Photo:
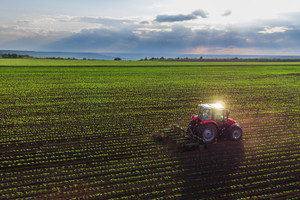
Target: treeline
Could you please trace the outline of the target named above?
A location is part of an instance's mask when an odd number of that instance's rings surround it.
[[[154,57],[148,59],[147,57],[143,59],[140,59],[140,61],[167,61],[174,62],[178,61],[183,62],[300,62],[300,59],[296,59],[288,58],[287,59],[273,58],[267,59],[269,58],[236,58],[238,57],[232,58],[203,58],[202,56],[198,58],[187,58],[189,57],[182,58],[176,57],[178,58],[166,58],[162,57],[158,58]]]
[[[79,60],[81,59],[73,58],[68,57],[70,58],[56,57],[51,57],[39,58],[27,55],[18,54],[14,53],[8,53],[4,54],[0,54],[0,58],[7,59],[21,59],[25,58],[42,59],[59,60]],[[115,61],[119,61],[123,60],[119,57],[114,58]],[[82,60],[98,60],[96,59],[92,59],[82,58]]]
[[[9,54],[4,54],[0,55],[1,58],[34,58],[28,55],[25,55],[13,53],[12,54],[8,53]]]
[[[41,59],[46,59],[59,60],[78,60],[75,58],[69,58],[55,57],[46,57],[44,58],[38,58]]]

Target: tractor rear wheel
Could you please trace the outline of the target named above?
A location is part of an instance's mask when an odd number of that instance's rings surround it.
[[[205,141],[203,142],[209,143],[213,142],[215,139],[217,135],[217,127],[215,125],[211,124],[208,124],[204,125],[204,127],[202,133],[202,139]]]
[[[239,126],[235,125],[231,126],[233,127],[230,127],[229,131],[229,135],[230,139],[234,140],[237,141],[235,140],[240,140],[242,136],[242,130]]]

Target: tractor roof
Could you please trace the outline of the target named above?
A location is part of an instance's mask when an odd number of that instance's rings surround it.
[[[214,104],[198,104],[198,107],[201,107],[207,109],[224,109],[224,106],[218,103]]]

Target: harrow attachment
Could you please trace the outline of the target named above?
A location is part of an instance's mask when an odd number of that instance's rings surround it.
[[[204,145],[204,148],[207,148],[206,144],[201,138],[189,131],[187,131],[179,126],[179,125],[174,124],[170,126],[170,128],[161,129],[159,134],[155,136],[154,137],[158,140],[169,143],[174,144],[170,146],[174,146],[176,150],[180,152],[187,151],[189,151],[197,149],[200,145]]]

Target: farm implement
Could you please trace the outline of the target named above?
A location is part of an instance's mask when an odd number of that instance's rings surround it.
[[[198,115],[191,116],[191,120],[186,130],[178,125],[174,124],[170,126],[170,128],[161,129],[159,134],[155,135],[156,139],[164,141],[169,141],[174,144],[176,144],[178,151],[184,151],[193,150],[203,144],[205,149],[209,143],[213,143],[218,137],[223,136],[235,141],[241,139],[243,133],[241,127],[237,124],[235,120],[229,118],[229,110],[224,108],[221,104],[202,104],[202,100],[197,107],[199,108]]]

